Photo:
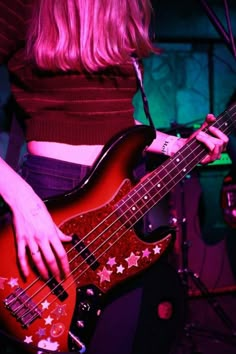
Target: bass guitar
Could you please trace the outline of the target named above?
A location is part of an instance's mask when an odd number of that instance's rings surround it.
[[[155,136],[155,132],[152,127],[141,125],[129,129],[112,139],[104,148],[89,174],[78,187],[61,197],[44,200],[54,221],[65,234],[73,235],[72,243],[65,245],[69,260],[71,272],[67,278],[58,282],[52,276],[46,283],[33,270],[27,280],[23,278],[18,264],[12,223],[8,223],[0,230],[0,326],[8,335],[13,337],[23,346],[26,353],[57,352],[73,352],[86,353],[90,337],[106,296],[112,288],[149,267],[158,260],[172,243],[175,235],[171,227],[160,227],[158,239],[150,243],[140,238],[135,231],[135,224],[206,156],[208,149],[194,138],[170,158],[149,174],[136,184],[132,172],[136,162]],[[236,106],[231,106],[219,116],[214,125],[228,135],[235,127]]]

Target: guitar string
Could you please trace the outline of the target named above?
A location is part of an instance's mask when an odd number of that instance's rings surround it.
[[[76,268],[75,268],[71,274],[73,274],[73,272],[77,270],[81,265],[82,267],[82,265],[84,262],[81,264]],[[61,283],[56,286],[56,287],[62,284],[62,281]],[[87,234],[84,239],[89,236]],[[74,259],[69,262],[71,263]],[[104,245],[102,244],[100,247],[101,247]],[[79,256],[77,255],[75,258],[76,258]],[[108,240],[105,240],[106,243]],[[111,216],[111,215],[106,218],[109,219],[107,218]],[[126,230],[126,232],[128,231],[130,230]],[[95,251],[96,252],[98,249],[95,250]],[[109,227],[112,226],[111,224]],[[101,236],[96,237],[98,238]],[[35,294],[32,295],[34,296],[37,294],[33,295]],[[113,236],[114,235],[110,236],[113,237]],[[80,243],[82,241],[81,239]],[[197,148],[199,147],[198,145]],[[121,237],[123,236],[122,234]],[[117,242],[119,239],[116,241]],[[112,244],[111,247],[113,246]],[[85,271],[87,270],[86,268]],[[94,231],[93,229],[92,231]],[[53,290],[55,290],[54,288]],[[218,120],[218,122],[219,122],[219,121]],[[167,165],[167,167],[168,167],[168,166]],[[150,179],[149,180],[150,182]],[[140,185],[140,184],[139,183],[139,185]],[[159,191],[160,191],[160,190],[159,189]],[[114,212],[115,212],[115,211],[114,210]],[[98,225],[97,226],[98,228]],[[104,231],[103,232],[104,234]],[[94,241],[95,241],[95,240],[94,239]],[[109,248],[110,248],[110,247],[109,246]],[[83,251],[83,250],[82,249],[82,251]],[[101,256],[101,255],[100,254],[100,256]],[[89,257],[88,256],[88,258],[89,258]],[[86,260],[85,259],[85,261],[86,261]],[[82,274],[83,274],[83,273],[82,272]],[[35,279],[35,281],[36,281],[36,280]],[[71,285],[71,284],[70,283],[70,285]],[[48,295],[47,294],[47,296],[48,296]],[[36,306],[37,306],[37,305],[36,304]],[[24,315],[25,317],[25,314]]]
[[[73,272],[77,270],[81,265],[82,267],[82,265],[84,262],[78,266]],[[115,243],[120,239],[121,238],[117,239]],[[114,244],[109,247],[109,248],[113,246],[114,246]],[[100,245],[100,247],[104,246],[102,245],[104,244]],[[79,256],[77,255],[75,258],[76,258]],[[106,243],[108,240],[105,240]],[[126,232],[128,231],[130,230],[126,230]],[[98,249],[95,250],[95,251],[96,252]],[[107,250],[104,251],[104,252],[105,253]],[[88,269],[83,270],[85,271]],[[113,236],[114,235],[110,236],[113,237]],[[102,255],[98,256],[101,257],[101,256]],[[72,262],[72,261],[73,260],[69,261]],[[70,283],[69,287],[71,285]],[[123,236],[122,234],[121,237]],[[80,275],[81,277],[81,274]]]
[[[113,246],[115,246],[113,245],[119,240],[116,240],[115,243],[112,243],[114,244],[109,247],[109,248]],[[87,270],[86,268],[82,274]],[[122,234],[119,239],[123,236]],[[100,253],[100,258],[102,256]],[[106,240],[106,242],[107,242],[107,241]],[[96,250],[95,249],[95,251],[96,251]],[[107,251],[107,250],[106,249],[106,251]],[[80,275],[81,277],[81,274]]]
[[[84,262],[80,265],[78,266],[80,267]],[[76,270],[75,268],[74,272]],[[96,251],[96,250],[95,249],[95,251]],[[77,257],[76,256],[76,258],[77,258]],[[77,266],[77,268],[78,268],[78,267]],[[85,270],[86,272],[86,269]]]
[[[85,260],[76,268],[75,268],[71,274],[73,274],[78,268],[82,266],[82,264],[87,260]],[[108,241],[109,240],[105,240],[103,244],[99,246],[101,247],[105,244],[104,243]],[[115,243],[122,237],[124,236],[122,235],[121,234],[120,238],[115,241]],[[62,281],[61,283],[56,286],[56,287],[62,284]],[[89,236],[87,234],[84,239]],[[128,231],[127,228],[125,233],[129,231],[129,229]],[[109,247],[109,248],[114,246],[114,244]],[[106,218],[108,219],[111,215],[110,215]],[[73,259],[69,262],[71,263],[74,259]],[[104,253],[108,250],[106,250],[102,253]],[[158,190],[158,194],[160,191],[161,190]],[[79,256],[77,255],[75,258],[76,258]],[[79,275],[81,276],[84,272],[83,273]],[[114,236],[112,234],[112,236],[110,238]],[[95,251],[96,252],[98,249],[95,250]],[[45,299],[47,296],[49,295],[45,296]],[[113,225],[108,226],[110,227]],[[98,235],[97,240],[99,237]],[[100,257],[103,255],[98,256]],[[85,271],[88,269],[83,270]],[[33,295],[35,294],[32,295],[34,296],[37,294]],[[117,221],[116,219],[115,223]],[[94,231],[94,230],[95,229],[91,230]],[[72,284],[68,285],[71,286],[71,285]],[[197,148],[199,147],[198,145]],[[98,224],[97,227],[99,226]],[[104,229],[103,232],[104,234]],[[117,229],[116,232],[117,234]],[[80,242],[82,241],[81,239]],[[26,315],[25,313],[24,316]],[[167,165],[166,167],[168,167]],[[207,152],[206,153],[207,155]],[[143,189],[143,186],[142,187]],[[104,220],[103,221],[104,223]],[[122,226],[123,228],[123,225]],[[83,253],[83,250],[82,251]]]
[[[100,256],[95,258],[98,259],[104,255],[107,251],[108,250],[112,247],[113,247],[115,243],[119,241],[124,235],[125,234],[130,230],[128,229],[129,230],[126,229],[125,233],[121,235],[119,235],[121,236],[112,243],[107,249],[103,251],[103,253],[99,255]],[[111,234],[110,238],[105,240],[102,245],[98,246],[100,247],[94,251],[93,254],[107,242],[114,236],[112,235]],[[79,274],[79,275],[76,280],[84,274],[89,268],[88,266],[87,268],[85,268],[83,272]],[[82,265],[85,261],[83,261],[82,264],[81,263],[76,269],[75,268],[71,274],[73,274],[78,268],[82,266]],[[68,285],[66,289],[71,286],[74,282]],[[202,146],[198,145],[196,149],[195,150]],[[201,148],[201,153],[204,152]],[[205,153],[207,154],[207,150]],[[55,299],[52,303],[55,301],[56,301]],[[117,234],[117,229],[116,232]],[[92,264],[94,264],[93,262]]]
[[[155,173],[156,172],[155,176],[153,173],[151,177],[151,178],[148,179],[148,183],[150,183],[150,181],[153,177],[155,178],[156,176],[160,171],[152,171]],[[144,184],[142,182],[137,185],[137,187],[140,186],[141,186],[141,189],[139,190],[142,190],[144,186]],[[113,214],[118,210],[116,208],[112,214],[108,215],[107,219]],[[153,199],[159,194],[160,190],[160,188],[156,194],[152,199]],[[140,192],[136,190],[136,187],[135,190],[136,194],[140,197],[139,193],[137,192]],[[115,222],[113,222],[113,226],[115,223],[116,221],[120,221],[119,219],[115,220]],[[135,222],[132,226],[137,222],[140,218],[135,221]],[[156,189],[156,186],[152,186],[152,188]],[[101,234],[96,238],[98,239],[101,235]],[[179,182],[178,181],[174,183],[176,184],[175,185]],[[119,216],[123,217],[125,214]],[[129,221],[133,218],[131,217],[128,221]],[[76,271],[80,265],[75,269]],[[197,149],[200,146],[197,146],[196,151]],[[93,252],[95,252],[99,249],[97,249]],[[96,260],[92,263],[93,264],[95,264],[93,263],[97,261]],[[189,171],[184,174],[186,175]],[[105,244],[103,243],[101,246],[102,246]],[[105,230],[102,232],[106,231],[108,230]],[[126,230],[126,232],[128,231],[130,230]],[[203,152],[206,153],[207,155],[207,152]],[[143,181],[146,182],[147,180]],[[110,223],[109,228],[111,225]],[[160,197],[163,198],[163,196]],[[120,226],[123,227],[123,226],[124,225]],[[84,240],[86,238],[85,236]],[[107,240],[104,241],[107,242]],[[129,196],[130,192],[128,195]],[[144,215],[143,213],[142,216]],[[87,258],[88,259],[90,256]],[[181,172],[180,174],[182,174]],[[167,191],[166,193],[168,193]],[[113,236],[112,234],[111,236]],[[132,193],[132,190],[131,191]],[[150,202],[150,199],[149,200]],[[120,205],[119,206],[120,208]],[[132,215],[133,217],[133,214]],[[76,257],[77,259],[77,256]]]

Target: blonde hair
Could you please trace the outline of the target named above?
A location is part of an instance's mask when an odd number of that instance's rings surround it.
[[[33,13],[31,23],[29,27],[27,45],[27,53],[36,63],[40,68],[54,71],[59,69],[64,71],[73,70],[85,70],[91,72],[96,71],[111,65],[115,65],[126,62],[131,54],[135,53],[139,57],[146,57],[150,52],[155,51],[149,37],[149,28],[152,9],[150,0],[37,0]]]

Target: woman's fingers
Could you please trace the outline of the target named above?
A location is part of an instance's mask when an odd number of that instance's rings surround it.
[[[216,121],[216,117],[212,114],[208,114],[205,121],[204,122],[199,130],[197,131],[195,136],[197,140],[204,144],[207,148],[208,148],[209,152],[205,158],[200,162],[204,164],[217,160],[216,159],[220,158],[222,152],[225,151],[229,140],[227,136],[221,131],[217,128],[211,125],[213,123]],[[208,127],[208,132],[206,132],[202,131],[207,127]]]
[[[34,266],[42,278],[47,279],[50,275],[55,277],[58,281],[68,275],[70,271],[69,266],[68,256],[62,242],[69,242],[73,238],[62,233],[62,232],[53,222],[46,209],[44,217],[40,219],[38,214],[34,219],[35,223],[24,222],[24,217],[19,216],[14,218],[14,222],[19,263],[24,276],[26,277],[29,275],[30,267]]]
[[[20,267],[24,276],[25,277],[27,278],[29,274],[29,266],[28,259],[26,255],[26,245],[24,239],[19,239],[19,237],[16,238],[18,239],[17,246],[18,259],[19,261]]]

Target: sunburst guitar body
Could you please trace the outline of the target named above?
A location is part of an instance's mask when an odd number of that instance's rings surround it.
[[[174,239],[174,229],[161,227],[156,233],[157,237],[155,241],[149,242],[137,236],[135,224],[155,205],[208,154],[206,148],[194,139],[156,169],[148,174],[136,184],[132,172],[136,163],[146,148],[153,140],[155,133],[153,128],[146,126],[136,126],[116,136],[104,148],[89,174],[77,188],[60,197],[44,200],[54,221],[65,234],[72,235],[72,242],[65,245],[70,265],[70,275],[58,283],[53,276],[44,282],[33,269],[26,280],[22,275],[18,264],[13,225],[9,222],[0,229],[0,316],[1,330],[8,336],[16,341],[25,353],[75,352],[86,353],[97,320],[103,308],[104,300],[109,291],[125,281],[144,271],[159,259],[172,243]],[[235,126],[235,106],[231,106],[228,110],[221,114],[214,125],[229,134]]]

